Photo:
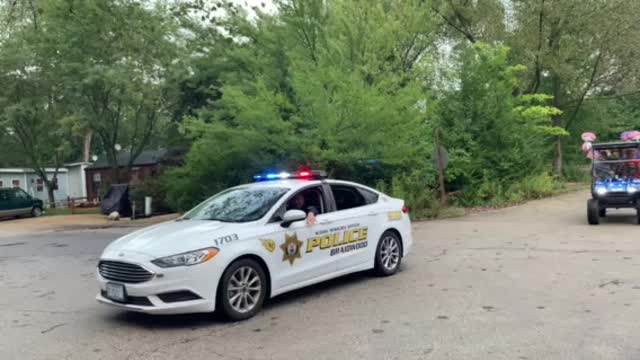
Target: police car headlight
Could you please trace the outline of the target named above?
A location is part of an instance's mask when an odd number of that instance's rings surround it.
[[[630,194],[635,193],[638,189],[633,187],[629,187],[627,190],[628,193]]]
[[[600,187],[596,189],[596,193],[599,195],[605,195],[607,193],[607,189],[603,187]]]
[[[219,249],[215,248],[207,248],[179,254],[156,259],[150,262],[160,267],[164,268],[182,266],[189,266],[198,264],[206,262],[214,258],[218,254]]]

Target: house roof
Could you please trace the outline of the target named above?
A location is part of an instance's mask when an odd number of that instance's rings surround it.
[[[162,149],[158,150],[144,150],[136,159],[133,164],[133,166],[155,165],[159,163],[163,159],[167,152],[166,150]],[[111,167],[105,155],[91,165],[85,169],[100,169],[107,168]],[[119,167],[123,167],[128,165],[131,156],[131,152],[120,152],[117,157],[117,162]]]
[[[0,168],[0,173],[21,174],[26,174],[24,173],[30,174],[36,172],[32,169],[30,168]],[[63,167],[62,167],[58,169],[59,174],[60,173],[65,173],[69,170]],[[54,173],[56,169],[52,168],[47,168],[44,170],[48,173]]]

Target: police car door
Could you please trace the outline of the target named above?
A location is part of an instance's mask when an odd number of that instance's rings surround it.
[[[373,263],[376,246],[383,224],[380,220],[379,206],[373,204],[377,199],[377,194],[356,186],[340,183],[330,183],[329,186],[335,202],[336,211],[328,215],[332,233],[336,238],[330,251],[330,255],[334,260],[338,271],[351,269],[355,271],[368,267]]]
[[[291,195],[284,203],[284,208],[277,210],[281,214],[285,214],[287,202],[300,192],[304,192],[307,205],[315,208],[320,212],[316,217],[317,223],[311,226],[306,224],[306,221],[299,221],[292,224],[287,228],[281,228],[274,237],[276,247],[274,252],[277,257],[274,262],[272,274],[274,278],[274,290],[287,290],[284,288],[293,287],[321,280],[322,276],[328,276],[334,273],[336,269],[328,252],[309,246],[309,240],[328,233],[330,225],[326,221],[328,206],[328,202],[322,186],[318,185],[305,188]]]

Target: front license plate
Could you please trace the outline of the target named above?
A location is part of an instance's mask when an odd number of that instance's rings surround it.
[[[125,302],[126,299],[125,286],[121,284],[111,283],[107,283],[106,286],[106,297],[112,300],[120,302]]]

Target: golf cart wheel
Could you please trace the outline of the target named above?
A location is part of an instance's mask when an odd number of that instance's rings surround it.
[[[588,223],[591,225],[598,225],[599,223],[599,211],[600,213],[599,205],[598,201],[594,199],[589,199],[587,205],[587,211]]]
[[[42,209],[38,206],[36,206],[32,208],[31,215],[33,217],[38,217],[42,215]]]
[[[230,320],[237,321],[247,319],[258,313],[261,309],[266,296],[267,286],[267,278],[264,269],[259,263],[252,259],[246,258],[235,261],[225,271],[222,277],[218,295],[218,303],[224,316]]]
[[[600,208],[599,211],[599,217],[606,217],[606,208]]]

